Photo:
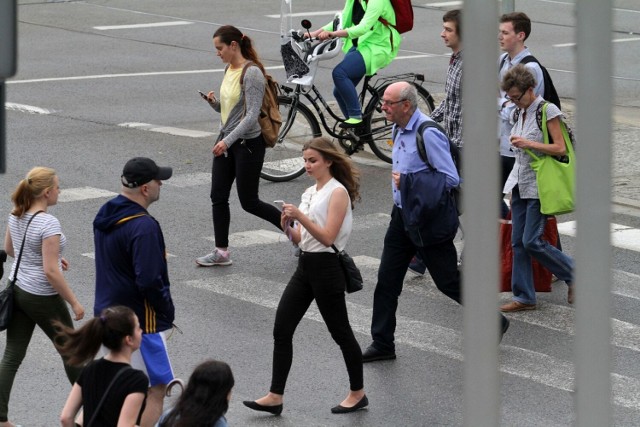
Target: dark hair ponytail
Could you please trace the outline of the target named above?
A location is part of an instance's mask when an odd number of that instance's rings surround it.
[[[52,323],[58,332],[55,340],[55,344],[61,354],[66,360],[68,364],[76,366],[81,365],[94,358],[102,344],[112,351],[119,351],[122,347],[123,339],[134,334],[135,324],[135,313],[130,308],[123,306],[114,306],[103,310],[99,316],[91,319],[78,329],[69,327],[56,320]]]
[[[256,64],[265,75],[265,69],[256,52],[252,45],[252,40],[237,28],[231,25],[226,25],[217,29],[212,37],[214,38],[218,37],[222,43],[230,46],[232,42],[236,42],[240,47],[242,56],[246,59]]]

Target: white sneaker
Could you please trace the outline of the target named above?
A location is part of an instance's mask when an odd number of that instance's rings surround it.
[[[221,251],[216,248],[213,252],[204,256],[198,258],[197,257],[195,261],[198,265],[206,267],[213,266],[226,266],[232,264],[228,250],[226,255],[223,255]]]

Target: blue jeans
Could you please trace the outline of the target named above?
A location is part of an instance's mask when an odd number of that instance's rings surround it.
[[[399,297],[402,291],[404,278],[411,260],[414,255],[418,254],[426,266],[437,288],[447,296],[457,302],[461,304],[461,280],[457,265],[457,253],[452,239],[439,244],[415,248],[405,230],[400,209],[394,205],[391,215],[391,220],[384,239],[384,244],[374,297],[371,331],[373,340],[373,347],[384,352],[395,352],[394,337],[396,326],[396,313]]]
[[[544,228],[548,217],[541,213],[539,199],[524,199],[520,198],[518,185],[512,191],[512,236],[513,258],[512,283],[513,300],[526,304],[536,304],[536,296],[534,287],[531,257],[533,257],[559,279],[571,286],[574,279],[573,275],[574,263],[573,259],[542,239]]]
[[[362,55],[353,47],[347,53],[342,61],[333,70],[332,75],[335,87],[333,92],[335,97],[342,112],[346,118],[362,118],[362,112],[357,93],[356,87],[365,74],[366,68]]]

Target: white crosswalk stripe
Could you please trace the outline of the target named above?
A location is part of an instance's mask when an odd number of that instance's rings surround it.
[[[574,371],[572,363],[543,353],[503,344],[501,345],[500,368],[501,372],[561,390],[574,391]],[[462,335],[459,331],[404,316],[398,314],[397,321],[396,343],[413,347],[420,350],[437,354],[462,362]],[[256,286],[256,277],[241,273],[208,279],[187,281],[186,285],[261,306],[275,311],[281,294],[285,284],[260,278],[260,286]],[[613,373],[611,377],[613,386],[613,400],[616,405],[634,409],[640,406],[640,380]],[[350,321],[355,332],[368,335],[370,330],[371,308],[347,301]],[[316,306],[312,304],[305,315],[306,319],[318,322],[324,322]],[[356,257],[356,261],[361,261],[360,268],[370,268],[366,265],[374,264],[373,259]],[[446,298],[436,290],[423,293],[438,298]],[[545,311],[543,317],[548,317],[549,313]],[[408,286],[405,292],[411,291]]]

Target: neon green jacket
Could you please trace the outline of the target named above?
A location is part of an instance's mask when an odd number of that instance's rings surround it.
[[[352,46],[352,39],[358,38],[357,50],[361,53],[365,63],[367,76],[374,75],[379,69],[388,65],[397,55],[401,40],[401,36],[394,27],[386,26],[378,20],[379,16],[385,19],[391,24],[395,26],[396,18],[390,0],[347,0],[342,13],[343,28],[349,32],[342,50],[346,53]],[[360,1],[365,12],[364,16],[358,25],[352,26],[352,13],[354,1]],[[332,31],[332,22],[323,27],[327,31]]]

